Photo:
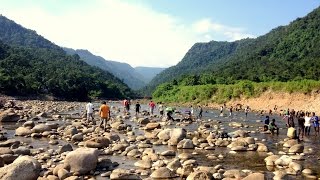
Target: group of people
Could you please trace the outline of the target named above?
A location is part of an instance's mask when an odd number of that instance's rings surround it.
[[[148,114],[150,115],[154,115],[156,107],[157,106],[158,106],[158,110],[161,118],[165,116],[166,114],[166,119],[169,120],[174,120],[173,115],[174,111],[175,113],[175,108],[169,107],[165,107],[160,101],[156,106],[156,103],[151,100],[148,104],[149,110]],[[107,123],[109,120],[111,116],[110,115],[110,106],[104,101],[103,101],[99,109],[99,115],[101,120],[99,125],[101,128],[102,124],[105,131],[106,129]],[[95,109],[93,104],[92,102],[88,102],[85,107],[87,124],[88,123],[92,122],[92,124],[96,125],[96,122],[94,117],[94,113]],[[124,113],[125,115],[129,113],[131,104],[130,100],[125,99],[122,103],[124,109]],[[138,100],[135,105],[135,114],[136,116],[140,114],[141,109],[142,108]],[[186,113],[188,116],[187,118],[192,120],[194,111],[192,106],[191,105],[190,110],[186,111]],[[202,116],[203,110],[201,106],[199,106],[198,111],[198,118],[202,118]]]
[[[110,107],[111,106],[107,105],[106,101],[103,101],[100,106],[99,111],[100,120],[99,127],[103,126],[104,131],[106,131],[107,121],[109,121],[111,116]],[[92,102],[88,102],[85,107],[86,113],[86,117],[87,123],[90,123],[90,121],[95,125],[96,123],[94,117],[94,104],[93,106]]]
[[[268,131],[269,130],[272,134],[276,133],[278,136],[279,132],[279,127],[276,125],[275,120],[276,119],[272,119],[270,123],[270,118],[271,117],[267,116],[266,117],[264,120],[264,131]]]
[[[297,123],[298,125],[298,133],[297,138],[301,139],[305,136],[309,136],[312,128],[313,126],[314,131],[314,135],[317,136],[319,135],[320,127],[319,117],[314,113],[316,112],[300,111],[295,112],[297,111],[287,109],[283,111],[283,117],[282,119],[285,123],[287,128],[293,127],[294,128],[295,128]],[[279,128],[275,124],[275,119],[272,119],[271,123],[268,116],[266,116],[265,120],[264,121],[264,129],[265,131],[270,130],[273,134],[276,130],[277,134],[279,132]]]
[[[316,116],[315,112],[305,112],[301,111],[294,114],[296,115],[292,114],[290,116],[292,120],[297,119],[298,123],[298,136],[303,138],[305,136],[309,136],[311,131],[311,127],[313,126],[314,131],[314,135],[317,136],[319,135],[319,126],[320,126],[319,122],[319,118],[320,117]],[[292,128],[293,126],[294,128],[294,122],[290,124]]]

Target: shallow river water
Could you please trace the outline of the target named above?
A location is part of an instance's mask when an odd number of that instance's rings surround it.
[[[189,131],[196,131],[200,123],[213,123],[213,120],[217,120],[221,122],[219,127],[223,127],[225,132],[231,132],[237,130],[227,125],[231,122],[240,122],[250,127],[242,129],[249,131],[254,131],[257,133],[250,133],[250,136],[257,138],[259,143],[263,139],[269,150],[277,155],[279,151],[284,151],[281,145],[277,144],[286,137],[286,132],[287,132],[284,121],[277,115],[271,115],[269,119],[276,118],[276,123],[280,129],[279,135],[264,134],[260,132],[263,122],[264,116],[257,115],[253,112],[246,117],[244,112],[234,112],[234,117],[219,117],[220,112],[218,110],[204,109],[203,116],[201,122],[195,122],[189,125],[182,127]],[[170,146],[165,145],[153,146],[156,152],[161,152],[170,149],[177,151],[178,153],[185,152],[192,152],[196,151],[198,153],[193,157],[198,161],[199,165],[214,166],[219,164],[223,165],[226,169],[248,169],[254,171],[262,171],[267,173],[267,179],[272,179],[272,169],[268,170],[263,159],[268,156],[266,153],[262,153],[251,151],[239,152],[235,154],[229,154],[230,149],[225,147],[217,147],[213,150],[178,150]],[[299,162],[305,168],[309,168],[316,172],[318,177],[320,173],[320,161],[318,160],[320,157],[320,137],[316,137],[312,135],[304,138],[303,143],[305,147],[305,150],[313,150],[313,152],[306,155],[305,160]],[[51,148],[56,149],[59,147],[55,145],[49,145],[46,138],[37,139],[21,137],[15,137],[15,139],[25,142],[36,148],[45,148],[43,149]],[[125,157],[118,155],[120,156],[108,156],[111,160],[120,163],[119,168],[131,169],[135,169],[134,164],[137,160],[137,159]],[[2,126],[7,132],[8,137],[14,137],[14,130],[22,124],[10,123],[3,123]],[[130,124],[135,130],[136,135],[143,135],[144,131],[139,129],[139,126],[135,123],[129,120],[125,120],[125,123]],[[208,160],[206,157],[207,154],[223,155],[224,156],[223,160]],[[290,176],[290,179],[303,179],[303,176]],[[62,124],[66,122],[64,119],[59,121],[54,121]],[[111,106],[119,106],[119,103],[112,103]],[[142,105],[142,110],[147,110],[147,106]],[[187,108],[176,108],[182,112]],[[67,143],[59,139],[60,145]],[[167,128],[180,127],[175,125],[171,125]],[[106,179],[99,176],[97,176],[97,179]],[[83,109],[79,109],[78,112],[84,111]],[[133,114],[133,108],[131,108],[131,114]],[[75,111],[71,112],[65,112],[68,113],[75,113]],[[314,134],[312,130],[310,134]]]

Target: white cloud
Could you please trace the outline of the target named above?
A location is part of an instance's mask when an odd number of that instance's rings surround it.
[[[41,35],[61,46],[79,49],[87,49],[107,59],[115,60],[129,63],[134,66],[166,66],[173,65],[180,61],[187,51],[195,42],[212,40],[219,37],[224,40],[236,40],[243,37],[252,37],[252,35],[247,34],[241,29],[233,28],[220,24],[214,23],[209,19],[202,20],[193,24],[187,24],[183,23],[177,18],[170,15],[157,12],[146,6],[139,4],[134,4],[130,0],[129,2],[114,0],[96,0],[91,2],[89,6],[85,9],[75,6],[66,11],[55,13],[50,12],[36,4],[26,7],[16,7],[6,8],[0,3],[0,9],[3,14],[26,27],[35,30]]]
[[[245,38],[252,38],[256,36],[247,33],[246,34],[245,29],[232,27],[221,24],[220,23],[212,22],[212,20],[208,18],[206,18],[196,22],[192,25],[195,32],[199,34],[204,36],[205,38],[210,37],[216,40],[223,40],[232,41],[239,40]]]

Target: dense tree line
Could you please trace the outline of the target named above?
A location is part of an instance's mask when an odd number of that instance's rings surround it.
[[[84,62],[79,60],[79,56],[68,56],[61,52],[44,48],[34,48],[10,47],[0,42],[0,92],[10,95],[28,95],[49,94],[58,97],[67,99],[82,100],[86,99],[90,96],[95,97],[120,98],[131,95],[131,92],[129,88],[119,80],[109,73],[99,69],[90,66]]]
[[[25,96],[36,95],[51,95],[55,97],[72,100],[84,100],[91,97],[116,98],[128,97],[133,95],[131,90],[120,80],[108,72],[96,67],[92,67],[80,59],[78,55],[67,55],[63,49],[39,35],[34,31],[26,29],[3,16],[0,16],[0,93],[11,95],[21,95]]]
[[[170,82],[174,80],[178,80],[179,84],[197,85],[212,84],[231,84],[241,80],[249,80],[255,82],[260,82],[279,81],[284,82],[292,80],[300,80],[307,79],[320,80],[320,9],[319,7],[305,17],[299,18],[291,23],[287,26],[281,26],[272,30],[268,33],[255,39],[245,39],[233,42],[220,42],[198,43],[193,46],[185,56],[180,63],[167,69],[154,78],[145,91],[149,93],[153,91],[155,87],[164,82]]]

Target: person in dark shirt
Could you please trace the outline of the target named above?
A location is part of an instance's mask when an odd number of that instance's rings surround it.
[[[298,116],[298,136],[300,139],[300,135],[303,140],[304,134],[305,125],[304,127],[305,121],[305,114],[304,112],[300,112]]]
[[[198,118],[201,119],[202,117],[203,110],[201,106],[199,106],[199,111]]]
[[[141,104],[140,106],[139,102],[137,102],[135,106],[136,117],[140,112]]]
[[[265,120],[264,118],[264,131],[267,131],[268,129],[268,128],[270,121],[269,116],[266,116]]]

